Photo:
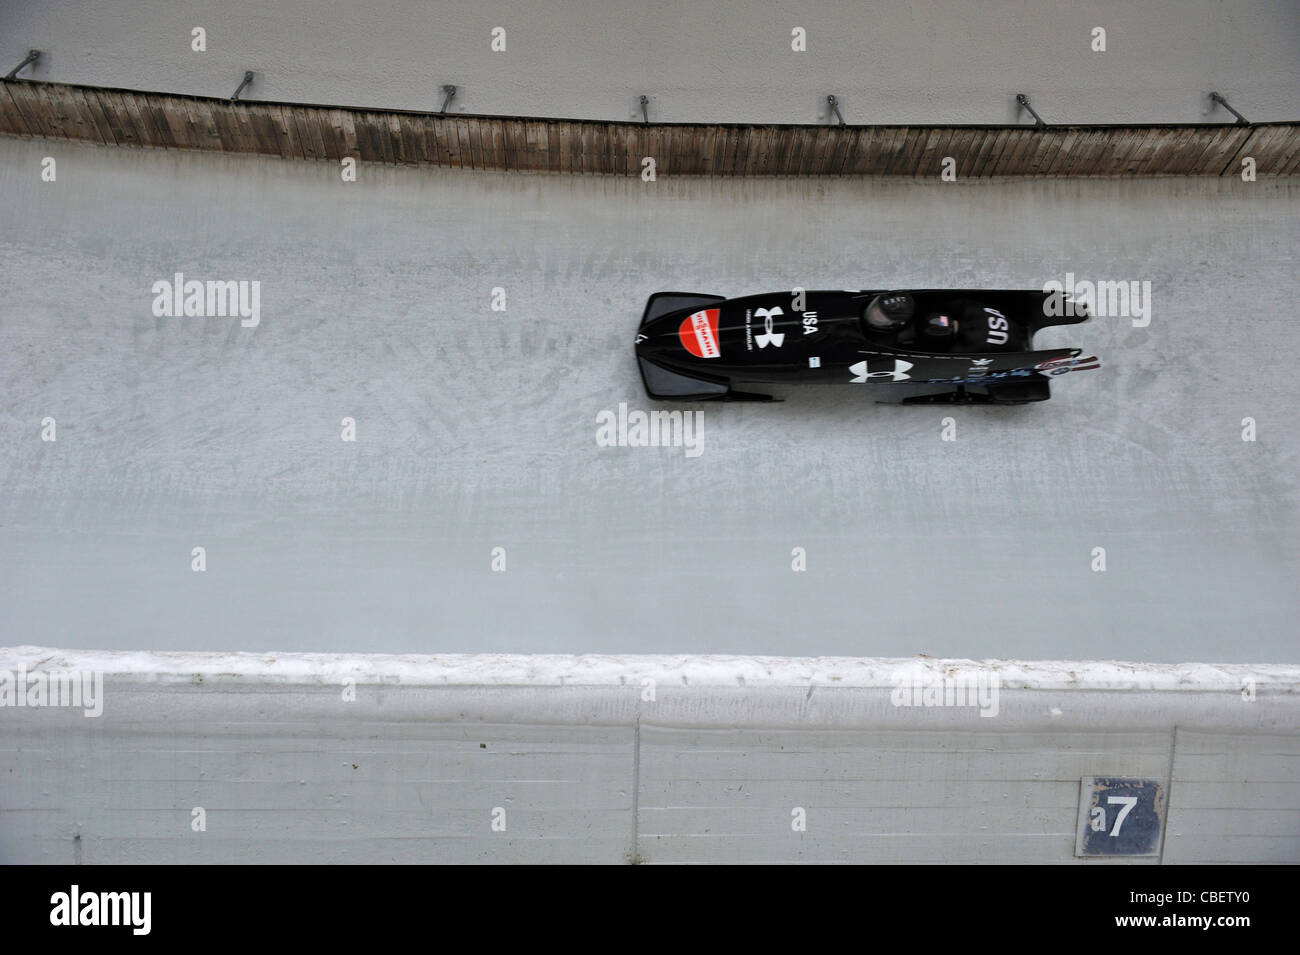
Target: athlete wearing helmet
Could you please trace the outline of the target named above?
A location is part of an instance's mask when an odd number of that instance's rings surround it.
[[[969,298],[958,298],[941,304],[940,308],[917,316],[915,299],[908,292],[880,293],[874,297],[864,311],[863,319],[866,332],[880,336],[889,336],[893,345],[904,347],[913,347],[932,352],[978,352],[1011,351],[1027,347],[1028,337],[1023,327],[1013,323],[1000,311]]]

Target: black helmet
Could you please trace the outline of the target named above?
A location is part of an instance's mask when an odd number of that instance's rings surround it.
[[[875,297],[867,307],[864,314],[867,324],[874,329],[884,331],[898,330],[912,320],[915,310],[914,300],[907,293],[885,293]]]

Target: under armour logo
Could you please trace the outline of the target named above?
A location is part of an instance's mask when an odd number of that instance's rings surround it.
[[[988,358],[976,359],[972,360],[972,366],[976,368],[982,368],[991,364],[994,359]]]
[[[913,367],[912,363],[900,360],[894,360],[890,370],[869,370],[869,364],[866,360],[853,365],[848,369],[856,376],[851,379],[851,383],[863,383],[875,379],[888,379],[892,381],[909,380],[910,376],[905,372]]]
[[[770,344],[776,347],[780,347],[784,339],[784,333],[773,333],[774,317],[783,314],[783,310],[779,306],[771,309],[761,308],[755,310],[754,316],[764,318],[764,332],[753,336],[760,350]]]

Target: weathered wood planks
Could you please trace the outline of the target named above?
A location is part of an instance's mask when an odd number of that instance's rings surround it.
[[[228,100],[16,80],[0,82],[0,134],[88,142],[104,145],[244,153],[308,160],[337,160],[347,157],[375,163],[629,176],[641,174],[644,157],[654,157],[657,175],[722,176],[883,176],[938,177],[945,158],[952,157],[958,178],[1005,176],[1133,177],[1138,176],[1227,176],[1239,174],[1244,157],[1254,158],[1257,176],[1300,175],[1300,123],[1160,126],[757,126],[726,124],[660,124],[402,112]]]

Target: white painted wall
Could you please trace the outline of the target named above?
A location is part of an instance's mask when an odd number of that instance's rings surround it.
[[[48,56],[29,76],[56,81],[200,95],[229,96],[249,68],[261,74],[246,98],[429,111],[440,108],[443,83],[460,86],[453,109],[476,113],[640,120],[637,96],[648,94],[654,119],[673,122],[811,123],[827,121],[825,96],[836,93],[849,123],[1015,123],[1014,93],[1025,92],[1048,121],[1064,123],[1170,123],[1232,120],[1222,109],[1208,115],[1205,95],[1213,88],[1254,121],[1300,120],[1300,6],[1290,0],[1165,0],[1043,4],[1008,0],[884,0],[795,0],[758,4],[709,0],[645,0],[641,2],[490,0],[470,4],[397,0],[377,3],[336,0],[225,0],[141,0],[90,4],[76,0],[9,0],[0,7],[0,65],[5,73],[34,46]],[[192,28],[207,29],[207,53],[190,51]],[[791,30],[807,29],[808,52],[790,51]],[[506,29],[506,52],[490,52],[492,28]],[[1107,52],[1090,49],[1095,26],[1107,29]]]
[[[838,659],[474,656],[428,657],[79,653],[17,647],[0,651],[0,671],[102,671],[105,705],[96,719],[70,709],[0,708],[0,863],[316,862],[1073,862],[1082,776],[1123,775],[1159,779],[1169,799],[1163,854],[1132,862],[1300,862],[1300,668]],[[906,708],[890,705],[891,690],[904,670],[926,678],[982,672],[1000,684],[996,716],[965,708]],[[795,807],[806,810],[807,831],[791,829]],[[191,828],[195,807],[206,810],[206,832]],[[356,702],[343,702],[342,682],[356,680]],[[505,832],[490,829],[496,807],[505,810]],[[1254,700],[1242,699],[1244,680],[1254,681]]]

